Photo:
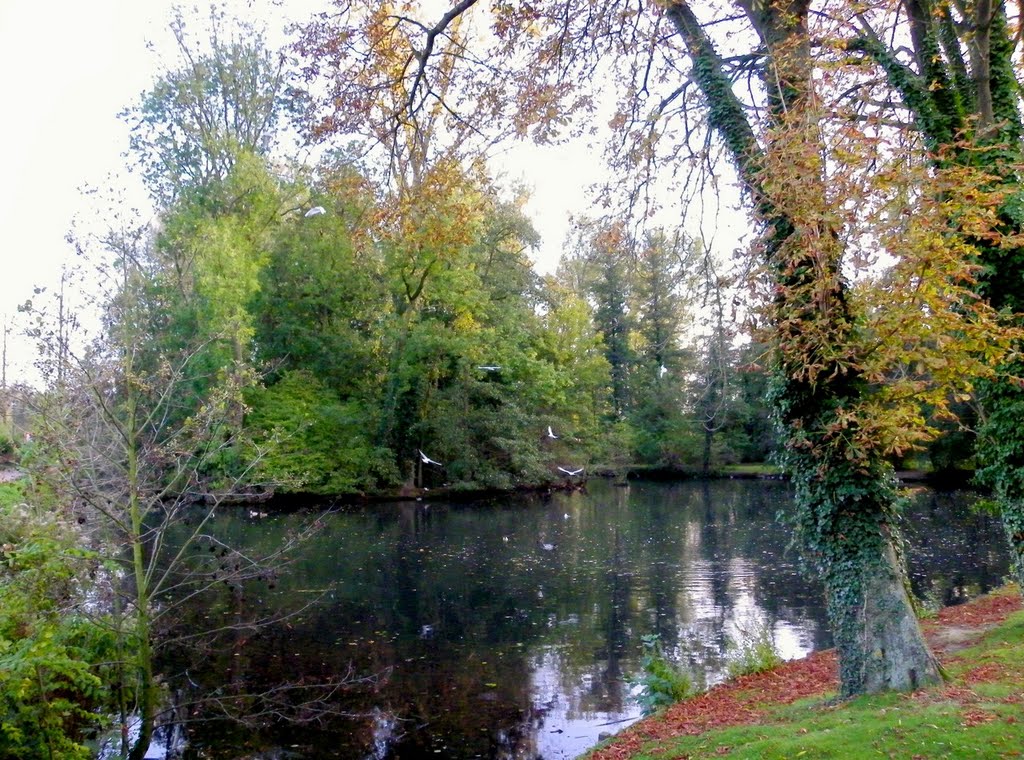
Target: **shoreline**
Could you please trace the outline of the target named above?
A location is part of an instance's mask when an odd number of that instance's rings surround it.
[[[788,661],[767,672],[740,677],[717,685],[705,692],[670,706],[660,713],[640,720],[583,755],[586,760],[625,760],[662,754],[651,745],[665,745],[680,737],[706,737],[714,744],[714,732],[720,729],[766,724],[774,710],[801,700],[819,700],[818,711],[842,711],[847,703],[834,704],[825,700],[833,699],[838,689],[837,658],[834,648],[812,653],[804,658]],[[934,616],[922,620],[921,624],[933,652],[945,668],[957,663],[959,652],[980,642],[988,632],[1024,607],[1020,591],[1012,583],[962,604],[941,609]],[[898,698],[927,700],[934,693],[944,696],[962,695],[969,705],[978,701],[968,687],[978,676],[970,675],[910,694],[896,693]],[[729,756],[725,749],[742,751],[742,747],[723,746],[707,756]],[[705,755],[681,754],[672,757],[701,757]],[[815,711],[813,704],[806,712]]]

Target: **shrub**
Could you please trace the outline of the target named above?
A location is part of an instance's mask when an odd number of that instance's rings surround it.
[[[73,535],[50,513],[34,510],[24,504],[0,506],[0,757],[35,758],[88,758],[90,754],[82,743],[83,736],[97,726],[97,709],[111,707],[101,663],[113,660],[113,639],[108,630],[73,612],[78,595],[81,564],[90,560],[73,546]]]
[[[738,643],[730,640],[726,674],[731,678],[768,671],[780,664],[783,660],[776,650],[773,633],[765,622],[754,622],[749,628],[739,628],[742,638]]]
[[[656,634],[642,636],[645,653],[641,663],[643,674],[631,680],[634,685],[639,687],[639,691],[634,695],[645,716],[670,705],[701,692],[704,686],[690,673],[672,663],[663,654],[659,638]]]

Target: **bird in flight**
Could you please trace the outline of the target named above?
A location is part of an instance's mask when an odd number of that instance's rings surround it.
[[[501,369],[501,365],[481,365],[476,368],[483,371],[492,372],[497,371]]]
[[[441,463],[430,458],[421,450],[418,450],[419,455],[422,463],[435,465],[444,467]]]
[[[304,217],[308,218],[324,214],[326,213],[326,209],[321,206],[314,206],[304,213]]]
[[[547,432],[546,437],[552,439],[556,439],[560,437],[554,433],[552,427],[549,425],[547,428]]]
[[[558,470],[563,473],[571,477],[578,475],[583,472],[585,468],[582,467],[577,469],[572,470],[559,466],[558,465]]]

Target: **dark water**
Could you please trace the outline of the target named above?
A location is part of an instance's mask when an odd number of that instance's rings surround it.
[[[722,678],[731,642],[759,629],[770,629],[781,654],[789,659],[829,645],[820,586],[803,575],[775,514],[791,504],[786,485],[768,481],[636,483],[624,488],[592,480],[588,493],[557,494],[549,498],[508,498],[468,504],[406,503],[318,514],[322,526],[275,583],[253,582],[241,592],[223,591],[194,604],[180,622],[184,631],[228,623],[234,626],[208,646],[194,640],[165,666],[167,680],[186,698],[205,697],[193,717],[208,719],[220,710],[248,712],[250,725],[202,720],[192,726],[193,749],[203,757],[402,758],[572,758],[640,716],[628,680],[639,673],[643,635],[658,634],[667,654],[715,682]],[[966,515],[967,495],[923,492],[907,521],[913,581],[917,593],[940,604],[968,597],[1000,583],[1008,568],[999,525],[987,518]],[[310,513],[274,514],[259,519],[243,509],[219,515],[211,531],[224,541],[259,552],[311,519]],[[267,626],[249,626],[251,619],[299,609],[291,619]],[[340,679],[347,684],[338,690],[321,688]],[[278,719],[285,714],[306,722],[300,725]]]

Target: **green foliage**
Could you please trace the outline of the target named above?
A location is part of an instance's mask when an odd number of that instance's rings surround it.
[[[658,635],[650,634],[642,636],[644,655],[641,661],[643,673],[631,681],[640,689],[635,698],[640,705],[644,715],[649,715],[660,709],[692,696],[703,691],[702,686],[698,684],[693,676],[672,663],[664,656]]]
[[[979,468],[975,476],[980,483],[992,489],[994,500],[999,506],[1010,552],[1013,570],[1018,583],[1024,587],[1024,436],[1021,432],[1020,416],[1024,411],[1024,390],[1009,382],[996,384],[984,384],[983,399],[988,412],[980,431],[978,451]]]
[[[285,373],[279,382],[265,389],[255,389],[249,392],[250,411],[246,420],[254,440],[248,459],[257,459],[256,478],[277,485],[286,491],[304,491],[322,494],[340,494],[357,492],[370,487],[379,479],[385,482],[397,479],[390,462],[390,453],[374,446],[368,434],[374,427],[363,406],[355,402],[343,402],[313,375],[302,370]]]
[[[740,638],[738,642],[730,640],[727,661],[727,674],[731,678],[773,670],[783,661],[776,649],[774,637],[770,628],[765,622],[755,621],[752,626],[740,629]]]
[[[113,637],[108,629],[74,611],[84,592],[78,580],[95,561],[88,555],[73,548],[74,534],[49,513],[43,513],[23,504],[0,507],[0,700],[0,758],[88,758],[90,754],[82,742],[86,734],[98,727],[100,710],[111,710],[113,695],[109,692],[105,669],[113,658]]]
[[[158,198],[167,202],[184,192],[200,189],[227,177],[240,153],[266,151],[274,143],[276,127],[285,108],[283,58],[265,47],[262,32],[240,19],[229,23],[221,11],[212,10],[209,25],[210,40],[205,47],[192,41],[180,12],[171,26],[181,54],[178,66],[163,73],[135,106],[122,114],[132,127],[131,144],[152,192]]]
[[[25,485],[23,481],[13,481],[15,482],[0,483],[0,509],[9,509],[15,505],[24,503],[26,496]]]

